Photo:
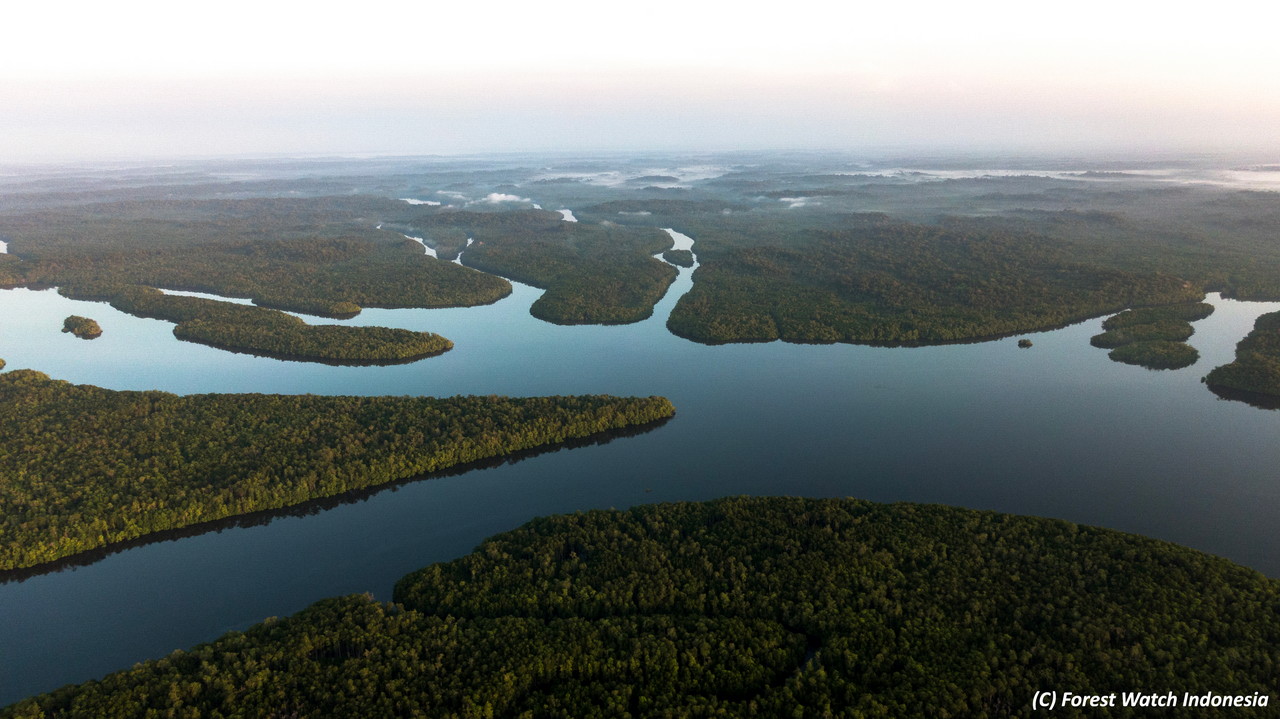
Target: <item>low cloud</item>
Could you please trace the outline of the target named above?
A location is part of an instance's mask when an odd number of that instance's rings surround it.
[[[803,207],[813,204],[821,204],[812,202],[806,198],[790,198],[784,197],[779,199],[780,201],[788,203],[788,209],[791,209]]]
[[[494,192],[496,193],[490,193],[483,199],[476,201],[476,203],[497,204],[511,202],[528,203],[532,203],[531,198],[524,198],[514,195]]]

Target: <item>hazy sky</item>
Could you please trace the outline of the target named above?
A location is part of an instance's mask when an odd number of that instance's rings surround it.
[[[1274,36],[1280,13],[1255,0],[1189,5],[1117,0],[1062,3],[977,1],[921,2],[714,2],[651,0],[643,3],[490,1],[455,4],[377,0],[340,4],[230,0],[196,3],[119,0],[113,2],[11,3],[0,40],[0,159],[286,153],[444,153],[524,150],[956,147],[980,150],[1260,149],[1280,154],[1280,44]]]

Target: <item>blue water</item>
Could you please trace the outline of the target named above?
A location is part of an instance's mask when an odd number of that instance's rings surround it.
[[[334,367],[237,355],[174,340],[169,323],[130,317],[101,304],[70,301],[50,291],[0,291],[0,354],[11,368],[30,367],[67,380],[118,389],[160,389],[176,392],[260,392],[338,394],[662,394],[676,403],[677,417],[650,432],[601,445],[547,453],[512,464],[402,486],[324,512],[136,547],[85,566],[0,585],[0,704],[129,666],[274,616],[288,615],[323,597],[364,591],[389,600],[393,581],[417,567],[465,554],[484,538],[544,514],[741,494],[851,496],[880,501],[932,502],[1068,519],[1173,540],[1280,576],[1280,540],[1272,515],[1280,499],[1280,413],[1215,398],[1199,381],[1204,373],[1227,360],[1257,315],[1280,306],[1209,299],[1219,311],[1196,325],[1200,363],[1184,370],[1156,372],[1110,362],[1087,338],[1100,331],[1100,319],[1030,337],[1035,347],[1018,350],[1015,338],[979,344],[907,349],[773,344],[704,346],[669,335],[664,322],[677,297],[690,286],[686,269],[648,322],[616,327],[560,327],[534,320],[527,310],[540,291],[517,285],[513,295],[491,306],[448,310],[367,310],[350,322],[436,331],[455,341],[455,350],[417,363],[387,367]],[[87,342],[58,331],[67,314],[93,316],[105,330],[101,338]]]

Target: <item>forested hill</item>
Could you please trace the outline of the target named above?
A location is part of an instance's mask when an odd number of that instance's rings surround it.
[[[1197,693],[1266,696],[1268,707],[1229,711],[1275,717],[1280,629],[1280,583],[1221,559],[1156,540],[1059,521],[935,506],[789,498],[733,498],[702,504],[669,504],[541,519],[485,542],[469,556],[412,573],[397,585],[394,605],[356,596],[325,600],[289,619],[274,621],[103,679],[28,700],[0,712],[3,717],[266,716],[315,717],[709,717],[713,716],[950,717],[1027,716],[1036,691]],[[1147,717],[1163,713],[1117,706],[1106,710],[1059,708],[1053,716]]]
[[[622,398],[606,396],[508,397],[334,397],[307,395],[215,394],[181,396],[158,391],[124,392],[58,381],[32,370],[16,370],[0,375],[0,537],[0,574],[146,535],[261,510],[285,507],[489,458],[666,418],[675,411],[665,397]]]

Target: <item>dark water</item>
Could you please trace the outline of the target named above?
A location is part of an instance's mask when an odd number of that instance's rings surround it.
[[[1201,375],[1232,357],[1234,344],[1271,305],[1212,300],[1219,312],[1196,324],[1201,363],[1188,369],[1160,373],[1112,363],[1088,342],[1101,320],[1032,336],[1034,348],[1018,350],[1015,338],[982,344],[908,349],[772,344],[707,347],[670,336],[663,324],[677,295],[689,285],[684,272],[651,321],[623,327],[559,327],[533,320],[526,312],[538,291],[523,287],[494,306],[453,310],[366,311],[352,322],[435,330],[456,341],[456,350],[418,363],[382,368],[333,367],[254,358],[175,341],[168,323],[129,317],[100,304],[69,301],[52,292],[0,291],[0,354],[12,368],[32,367],[59,378],[118,389],[161,389],[177,392],[259,392],[345,394],[663,394],[676,402],[678,416],[651,432],[602,445],[542,454],[517,463],[403,486],[325,512],[132,548],[87,566],[0,585],[0,704],[125,667],[303,607],[321,597],[367,591],[387,600],[394,580],[419,566],[465,554],[483,538],[539,515],[650,502],[705,499],[734,494],[790,494],[941,503],[1068,519],[1159,537],[1225,556],[1280,577],[1280,537],[1272,517],[1280,499],[1280,413],[1218,399],[1200,384]],[[106,333],[89,343],[59,332],[63,316],[74,313],[96,318]]]

